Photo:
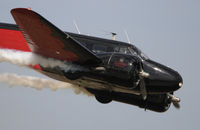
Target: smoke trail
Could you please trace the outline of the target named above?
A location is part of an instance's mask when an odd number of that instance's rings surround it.
[[[36,65],[38,64],[42,66],[43,67],[51,67],[49,68],[59,67],[66,72],[70,70],[71,72],[79,70],[84,71],[86,71],[87,70],[82,67],[77,65],[75,65],[69,62],[65,62],[51,58],[49,58],[36,54],[35,54],[31,52],[26,52],[14,50],[8,49],[0,49],[0,62],[8,62],[12,64],[18,65],[19,66],[23,66]]]
[[[76,94],[78,94],[82,93],[89,96],[91,96],[93,95],[86,90],[86,89],[75,86],[71,84],[59,81],[47,79],[37,78],[39,77],[25,76],[20,76],[16,74],[4,73],[5,74],[0,74],[0,83],[8,83],[11,87],[16,86],[21,86],[34,88],[38,90],[42,90],[44,88],[49,88],[53,91],[57,90],[58,89],[72,88]]]
[[[59,67],[66,72],[70,70],[71,72],[79,70],[82,71],[87,71],[86,69],[80,66],[67,62],[65,62],[51,58],[44,57],[33,53],[31,52],[26,52],[8,49],[0,49],[0,62],[6,62],[20,66],[24,66],[35,65],[39,64],[40,65],[43,67],[51,67],[49,68]],[[8,83],[11,86],[19,86],[17,85],[23,86],[27,86],[39,90],[43,88],[49,88],[52,90],[68,88],[73,88],[75,93],[78,94],[82,92],[83,93],[89,96],[93,95],[86,90],[86,89],[64,82],[54,80],[44,79],[36,77],[24,76],[20,76],[15,74],[11,74],[5,73],[7,74],[0,74],[0,82]]]

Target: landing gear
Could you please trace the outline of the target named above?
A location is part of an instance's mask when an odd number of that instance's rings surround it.
[[[101,103],[106,104],[111,102],[113,100],[111,98],[107,96],[101,95],[96,94],[95,96],[96,100],[100,102]]]
[[[96,100],[100,102],[101,103],[106,104],[111,102],[112,100],[111,92],[104,90],[97,90],[89,88],[87,88],[88,91],[95,95]]]

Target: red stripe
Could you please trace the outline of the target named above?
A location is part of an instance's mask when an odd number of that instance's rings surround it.
[[[12,30],[4,29],[0,29],[0,48],[8,49],[12,49],[20,51],[31,52],[31,51],[26,42],[21,32],[20,31]],[[38,65],[34,65],[36,66],[29,66],[35,69],[37,69],[41,70],[41,67]]]
[[[27,44],[21,32],[19,31],[14,30],[0,29],[0,48],[13,49],[23,51],[30,52],[30,49]]]

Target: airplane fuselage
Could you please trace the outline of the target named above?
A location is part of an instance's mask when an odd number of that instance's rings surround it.
[[[77,34],[62,31],[54,25],[37,13],[31,10],[23,8],[17,8],[10,11],[18,25],[0,23],[0,34],[4,36],[1,39],[0,48],[15,49],[21,51],[26,51],[38,54],[47,58],[52,58],[60,61],[65,64],[68,62],[76,66],[80,66],[81,69],[74,71],[70,70],[66,71],[59,67],[45,67],[41,65],[34,68],[40,72],[52,78],[73,84],[84,88],[91,93],[94,94],[97,100],[102,103],[108,103],[114,100],[138,106],[142,108],[148,109],[159,112],[163,112],[167,110],[172,102],[175,104],[181,100],[173,96],[173,92],[177,90],[182,86],[183,82],[182,78],[179,73],[172,69],[156,62],[147,57],[147,56],[134,45],[123,42],[112,40]]]
[[[71,83],[85,88],[96,96],[97,100],[103,103],[107,103],[114,100],[130,104],[136,105],[140,107],[152,110],[161,112],[166,111],[171,103],[169,100],[169,94],[177,90],[181,87],[183,82],[182,78],[179,73],[170,68],[156,62],[150,59],[141,52],[138,48],[133,45],[117,41],[110,40],[70,33],[71,37],[72,36],[84,46],[95,53],[103,61],[97,66],[92,66],[82,65],[90,71],[78,72],[69,72],[67,73],[63,71],[58,69],[58,68],[54,70],[46,68],[41,69],[45,72],[45,74],[53,78]],[[149,95],[145,101],[141,98],[141,92],[139,84],[140,78],[139,80],[138,73],[142,63],[143,72],[144,71],[150,75],[144,78],[146,86],[146,90]],[[118,50],[113,49],[115,44],[118,48]],[[103,45],[104,47],[100,47]],[[103,97],[100,95],[104,95]]]

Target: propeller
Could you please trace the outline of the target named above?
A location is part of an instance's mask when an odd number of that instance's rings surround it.
[[[178,102],[172,102],[174,106],[176,109],[180,109],[180,103]]]
[[[144,79],[145,78],[149,77],[149,73],[144,72],[143,67],[141,62],[140,64],[139,68],[140,66],[139,71],[139,80],[140,80],[139,84],[140,90],[143,100],[146,100],[147,98],[147,94],[146,85]]]
[[[140,90],[143,100],[146,100],[147,96],[147,94],[145,82],[143,78],[141,76],[139,86],[140,86]]]
[[[180,98],[177,97],[172,94],[168,94],[170,99],[173,104],[175,108],[180,109]]]

